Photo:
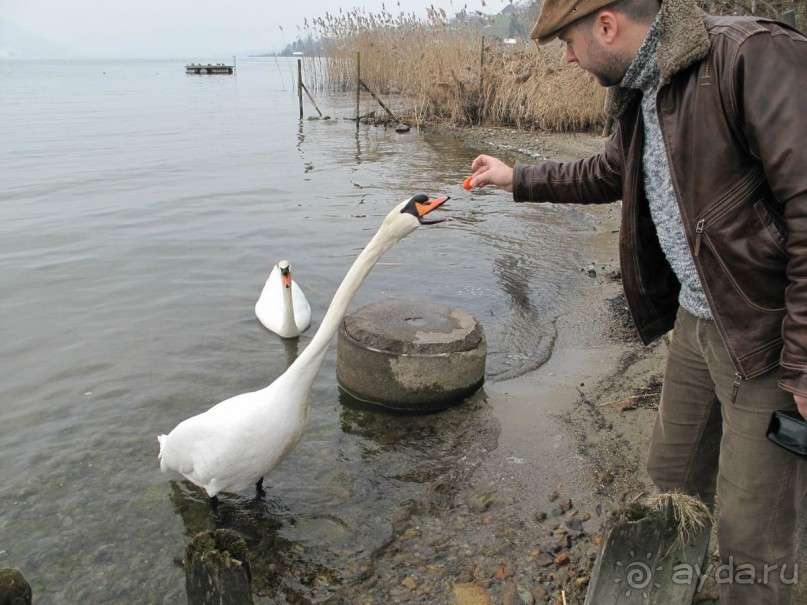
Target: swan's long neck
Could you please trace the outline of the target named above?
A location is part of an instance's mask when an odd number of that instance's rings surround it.
[[[287,288],[281,283],[283,290],[282,328],[287,333],[291,333],[295,331],[296,327],[292,295],[292,287]]]
[[[334,334],[337,330],[350,303],[361,285],[375,264],[383,255],[400,237],[391,237],[382,227],[356,259],[336,292],[317,332],[308,346],[304,351],[288,369],[286,373],[299,372],[301,379],[304,375],[312,382],[324,360],[327,351]]]

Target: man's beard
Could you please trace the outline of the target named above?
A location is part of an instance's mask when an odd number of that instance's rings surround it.
[[[590,61],[590,65],[585,69],[594,76],[601,85],[605,87],[617,85],[621,82],[624,76],[631,64],[632,58],[625,56],[623,52],[609,51],[604,48],[596,41],[591,37],[588,41],[588,48]],[[596,60],[591,59],[596,56]],[[595,53],[591,52],[593,49]]]

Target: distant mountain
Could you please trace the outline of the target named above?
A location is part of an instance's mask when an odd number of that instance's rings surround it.
[[[81,58],[81,53],[69,48],[27,31],[0,18],[0,59],[33,58]]]

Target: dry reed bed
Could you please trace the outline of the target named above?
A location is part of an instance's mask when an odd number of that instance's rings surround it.
[[[322,43],[321,57],[308,57],[305,62],[305,86],[331,91],[355,91],[357,51],[360,55],[362,80],[389,104],[393,96],[397,112],[416,124],[439,121],[456,125],[489,124],[514,126],[519,128],[570,131],[599,127],[603,124],[604,90],[583,71],[565,63],[563,46],[558,42],[543,48],[522,40],[517,48],[483,37],[478,21],[448,23],[444,12],[432,9],[424,22],[411,15],[369,14],[355,11],[346,14],[330,15],[313,22]]]
[[[601,128],[604,122],[603,108],[605,92],[585,71],[565,63],[563,44],[556,42],[542,48],[522,39],[515,45],[507,45],[482,35],[481,27],[489,17],[461,12],[450,23],[444,10],[431,8],[424,21],[411,13],[392,14],[385,9],[378,15],[360,9],[330,14],[306,24],[309,40],[321,40],[320,53],[306,58],[305,77],[306,87],[331,91],[351,91],[356,89],[357,51],[361,58],[361,78],[374,92],[385,95],[385,103],[395,105],[395,113],[416,124],[438,120],[456,125],[487,124],[556,131],[576,131]],[[794,9],[798,23],[803,25],[807,17],[805,0],[700,0],[699,4],[714,14],[756,14],[778,19],[786,9]]]

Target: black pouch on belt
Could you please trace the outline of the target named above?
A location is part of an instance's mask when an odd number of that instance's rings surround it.
[[[787,410],[779,410],[772,414],[767,431],[768,439],[791,454],[803,459],[807,459],[807,421],[797,411]]]

